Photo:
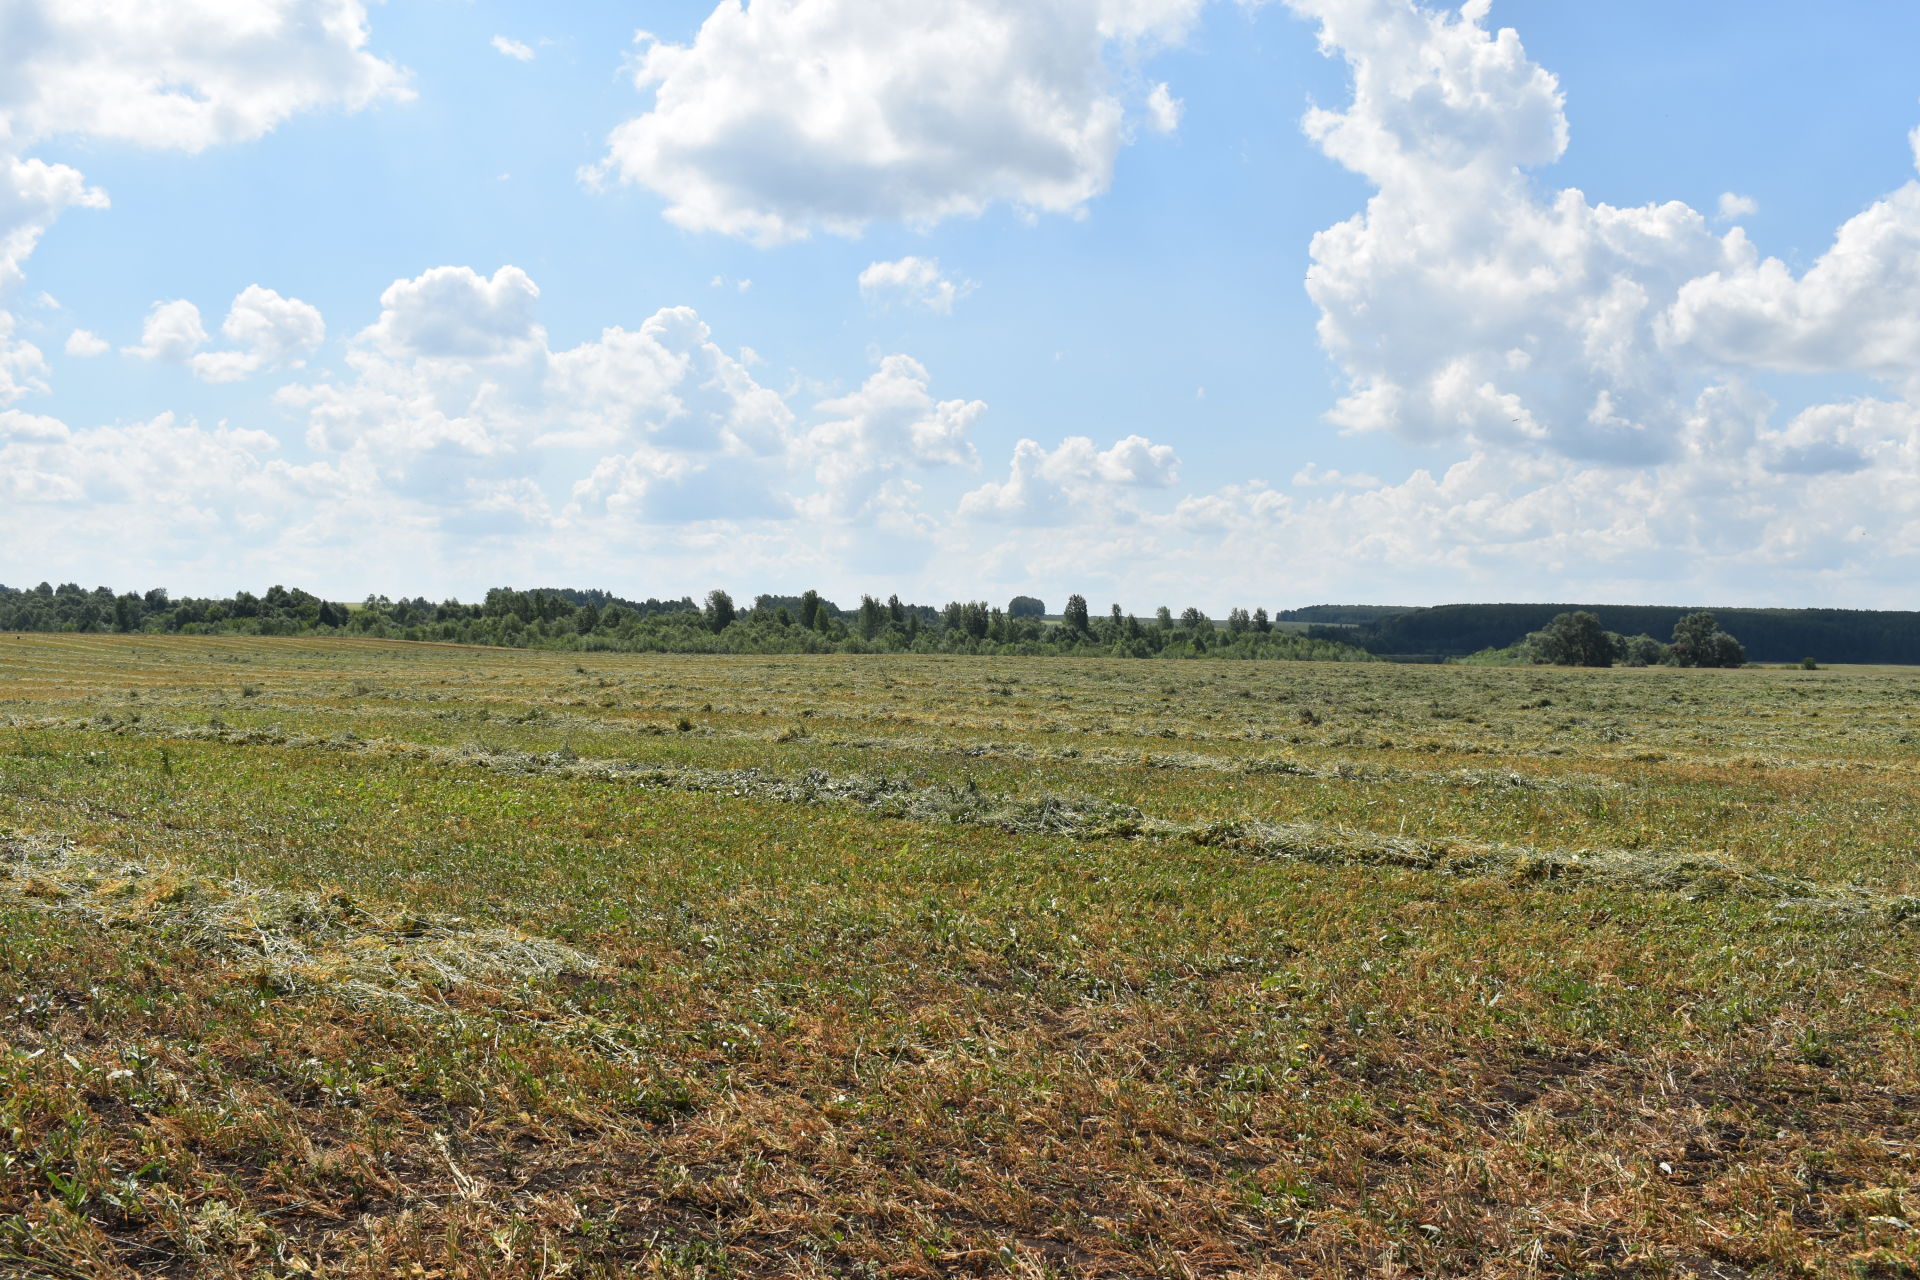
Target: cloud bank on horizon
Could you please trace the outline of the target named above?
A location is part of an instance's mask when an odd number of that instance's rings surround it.
[[[995,289],[970,229],[1006,212],[1002,236],[1087,237],[1126,184],[1128,147],[1182,146],[1203,126],[1191,92],[1149,65],[1174,53],[1202,60],[1203,0],[944,0],[918,4],[777,0],[722,4],[681,44],[640,33],[626,65],[640,104],[549,200],[632,200],[685,235],[739,241],[739,252],[793,261],[905,231],[919,251],[869,255],[841,289],[857,302],[838,367],[773,370],[747,343],[760,290],[732,289],[721,320],[670,296],[597,320],[598,333],[557,342],[551,297],[522,264],[433,261],[366,288],[367,323],[340,325],[272,279],[154,299],[130,314],[60,317],[32,297],[35,251],[63,217],[129,220],[71,160],[101,146],[191,154],[258,144],[292,120],[403,112],[430,87],[400,65],[358,0],[194,0],[153,11],[35,0],[18,6],[0,57],[0,344],[0,580],[49,576],[206,590],[282,580],[341,595],[562,582],[638,591],[888,589],[927,598],[1079,590],[1132,605],[1536,597],[1895,604],[1920,563],[1920,180],[1897,172],[1803,269],[1762,253],[1744,226],[1756,202],[1729,191],[1709,215],[1678,201],[1619,208],[1548,181],[1573,136],[1561,84],[1479,0],[1448,10],[1404,0],[1290,0],[1274,38],[1312,40],[1349,72],[1347,100],[1252,126],[1291,133],[1365,184],[1365,204],[1300,247],[1330,380],[1316,420],[1291,427],[1330,463],[1262,461],[1258,433],[1229,441],[1177,421],[1107,420],[990,445],[995,414],[1037,415],[954,384],[956,330]],[[119,360],[185,398],[125,416],[74,422],[62,390]],[[549,47],[497,35],[474,50],[502,75],[545,66]],[[1219,452],[1223,484],[1182,480]]]

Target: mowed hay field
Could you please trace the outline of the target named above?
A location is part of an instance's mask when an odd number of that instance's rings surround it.
[[[728,658],[561,654],[322,640],[0,635],[0,1274],[38,1276],[789,1276],[1912,1275],[1920,1260],[1914,974],[1920,917],[1920,671],[1621,671],[889,657]]]

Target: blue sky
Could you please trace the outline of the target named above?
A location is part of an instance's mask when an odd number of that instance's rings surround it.
[[[1405,0],[1115,0],[519,5],[448,1],[256,0],[251,30],[184,2],[137,31],[47,0],[0,32],[0,123],[0,582],[77,581],[215,592],[282,581],[348,599],[374,592],[474,596],[495,583],[597,585],[632,594],[897,591],[922,600],[1081,592],[1126,606],[1551,599],[1906,607],[1920,533],[1920,9],[1858,2],[1823,6],[1514,0],[1446,9]]]

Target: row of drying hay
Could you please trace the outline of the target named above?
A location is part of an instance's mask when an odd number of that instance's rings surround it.
[[[1053,795],[1013,796],[952,784],[921,785],[902,778],[859,774],[835,775],[816,769],[788,779],[756,769],[716,770],[686,766],[646,768],[623,761],[599,761],[508,753],[510,770],[625,780],[682,790],[712,792],[794,803],[851,803],[889,817],[989,826],[1017,833],[1064,835],[1075,839],[1148,838],[1235,849],[1255,856],[1328,865],[1367,866],[1503,878],[1518,883],[1564,886],[1579,884],[1633,891],[1673,893],[1691,898],[1734,897],[1835,914],[1883,916],[1896,922],[1920,917],[1920,899],[1857,887],[1829,888],[1794,876],[1759,871],[1716,852],[1650,849],[1560,849],[1370,832],[1317,824],[1246,821],[1183,823],[1154,818],[1137,808],[1097,798]],[[1526,786],[1522,775],[1493,774],[1455,779],[1465,785]],[[489,763],[500,755],[471,746],[454,755],[467,762]]]
[[[1309,823],[1215,822],[1190,830],[1189,838],[1202,845],[1235,849],[1256,855],[1331,865],[1387,866],[1459,875],[1494,875],[1527,882],[1582,881],[1632,889],[1764,897],[1808,897],[1815,890],[1797,879],[1754,872],[1717,855],[1653,850],[1571,850],[1334,829]]]
[[[510,928],[474,925],[459,918],[379,908],[341,892],[299,893],[231,880],[222,881],[146,861],[126,859],[45,837],[19,835],[0,839],[0,896],[35,908],[82,917],[106,927],[132,929],[169,939],[235,968],[277,992],[321,991],[353,1003],[428,1009],[430,996],[463,986],[499,987],[552,976],[597,973],[602,963],[583,951]]]
[[[850,803],[893,818],[993,827],[1015,833],[1058,835],[1084,840],[1140,837],[1230,848],[1256,856],[1333,865],[1358,865],[1505,878],[1516,882],[1549,885],[1589,884],[1636,891],[1772,900],[1801,909],[1849,915],[1881,915],[1896,921],[1920,917],[1920,899],[1859,888],[1827,888],[1796,878],[1749,869],[1718,853],[1648,849],[1555,849],[1370,832],[1315,824],[1278,824],[1250,821],[1182,823],[1153,817],[1132,806],[1095,798],[1057,795],[1017,796],[983,790],[972,784],[941,784],[877,774],[832,774],[816,769],[788,777],[755,768],[719,769],[615,759],[584,759],[569,751],[531,753],[472,744],[456,748],[378,740],[352,743],[305,738],[289,745],[386,753],[511,774],[592,779],[797,804]],[[1464,776],[1455,779],[1468,785],[1526,785],[1515,775]],[[246,733],[223,740],[257,745],[260,736]]]
[[[1491,769],[1422,770],[1349,760],[1314,763],[1283,754],[1252,757],[1173,751],[1151,753],[1072,748],[1046,748],[1023,743],[985,742],[958,744],[917,737],[892,737],[877,739],[818,739],[818,745],[902,753],[1120,768],[1130,767],[1249,776],[1290,776],[1312,781],[1382,784],[1408,781],[1477,788],[1564,793],[1595,793],[1620,790],[1623,784],[1613,779],[1553,776]],[[349,732],[328,737],[261,727],[198,726],[132,721],[107,715],[85,720],[50,718],[11,721],[15,727],[106,730],[115,734],[218,742],[228,745],[262,745],[413,753],[411,745],[383,738],[363,739]],[[570,766],[581,759],[568,746],[547,754],[470,744],[457,750],[463,762],[482,759],[501,772],[543,773],[552,762]],[[798,740],[797,734],[723,731],[709,736],[780,742]],[[677,770],[690,776],[691,789],[727,789],[724,779],[735,775],[723,770],[721,784],[708,786],[697,777],[702,771]],[[802,795],[773,797],[815,799],[815,790],[801,787]],[[852,789],[862,793],[872,786],[861,782]],[[764,783],[767,775],[746,771]],[[627,761],[600,762],[625,767]]]
[[[1248,822],[1215,822],[1186,830],[1187,839],[1207,846],[1231,848],[1258,856],[1331,865],[1394,867],[1457,875],[1491,876],[1526,884],[1585,885],[1638,892],[1672,893],[1694,900],[1721,897],[1774,902],[1781,906],[1827,914],[1879,918],[1894,924],[1920,918],[1920,898],[1886,893],[1862,886],[1826,887],[1804,879],[1750,868],[1718,852],[1623,848],[1559,849],[1336,829],[1310,824]]]
[[[1073,747],[1052,748],[1019,742],[980,741],[959,743],[923,737],[895,736],[876,739],[820,737],[812,740],[825,747],[1108,768],[1136,768],[1242,776],[1283,776],[1315,781],[1367,783],[1432,782],[1460,787],[1564,793],[1601,793],[1621,790],[1625,784],[1611,778],[1569,777],[1489,769],[1427,770],[1352,760],[1312,762],[1287,754],[1251,756],[1180,751],[1131,751]],[[787,730],[771,740],[798,741],[801,736]],[[733,736],[764,739],[764,735],[743,733]]]

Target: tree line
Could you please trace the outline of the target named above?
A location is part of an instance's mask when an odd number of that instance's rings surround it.
[[[1644,633],[1630,637],[1606,630],[1595,612],[1580,610],[1557,614],[1547,625],[1505,648],[1484,650],[1462,661],[1488,665],[1543,664],[1601,668],[1622,665],[1642,667],[1656,665],[1725,668],[1743,666],[1748,661],[1744,645],[1721,627],[1713,612],[1699,611],[1683,616],[1675,625],[1670,642],[1664,643]]]
[[[1366,661],[1371,655],[1338,640],[1278,629],[1265,609],[1234,608],[1219,622],[1193,606],[1176,615],[1165,605],[1145,620],[1123,612],[1118,604],[1098,615],[1075,593],[1056,619],[1036,597],[1017,596],[1004,608],[981,601],[952,601],[939,608],[864,595],[856,607],[843,608],[811,589],[798,595],[759,595],[745,607],[724,590],[711,591],[701,604],[689,598],[637,601],[597,590],[493,588],[477,603],[373,595],[352,606],[277,585],[258,596],[245,591],[228,598],[173,597],[163,588],[137,593],[44,584],[25,590],[0,586],[0,631],[250,635],[324,635],[590,651],[747,653],[921,653]]]
[[[1700,611],[1697,607],[1499,603],[1447,605],[1404,610],[1352,626],[1316,625],[1307,634],[1345,641],[1379,655],[1422,655],[1457,658],[1510,645],[1519,637],[1545,628],[1557,615],[1578,612],[1597,614],[1605,628],[1624,636],[1667,637],[1684,617]],[[1751,661],[1789,664],[1812,654],[1824,663],[1920,664],[1920,612],[1825,609],[1712,608],[1719,626],[1739,637]]]

